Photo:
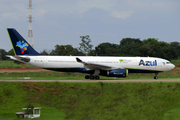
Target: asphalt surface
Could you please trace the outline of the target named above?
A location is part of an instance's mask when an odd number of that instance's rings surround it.
[[[123,79],[119,80],[119,79],[117,80],[113,79],[109,80],[111,79],[107,80],[84,80],[86,79],[82,80],[71,80],[73,79],[69,80],[68,79],[66,80],[54,80],[56,79],[48,80],[41,80],[29,79],[25,79],[19,80],[21,79],[13,80],[5,80],[1,79],[0,81],[13,82],[180,82],[180,79],[156,79],[158,80],[150,79]]]

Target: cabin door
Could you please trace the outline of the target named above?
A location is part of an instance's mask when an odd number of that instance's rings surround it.
[[[138,59],[133,59],[133,65],[136,69],[139,65],[139,64],[137,60]]]
[[[157,60],[157,66],[158,70],[162,70],[162,64],[163,64],[161,60]]]

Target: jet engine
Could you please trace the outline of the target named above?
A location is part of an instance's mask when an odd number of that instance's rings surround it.
[[[126,69],[115,69],[107,71],[106,76],[113,77],[127,77],[128,75],[128,70]]]

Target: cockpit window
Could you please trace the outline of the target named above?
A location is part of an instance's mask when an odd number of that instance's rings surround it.
[[[170,62],[166,62],[166,64],[172,64]]]

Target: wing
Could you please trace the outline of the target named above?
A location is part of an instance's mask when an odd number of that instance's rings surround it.
[[[93,63],[89,62],[85,62],[80,59],[77,57],[76,60],[78,62],[84,64],[84,67],[89,70],[101,69],[102,70],[107,70],[118,69],[115,67],[102,64]]]

